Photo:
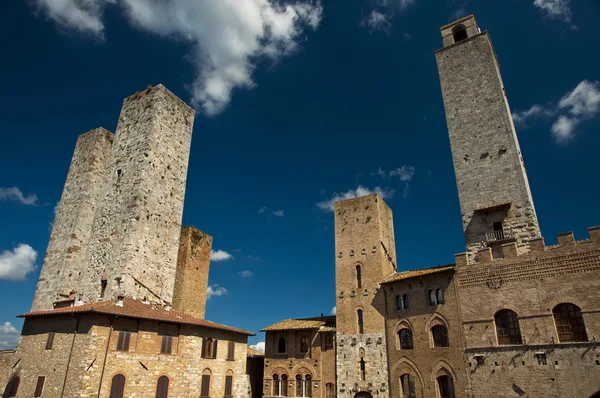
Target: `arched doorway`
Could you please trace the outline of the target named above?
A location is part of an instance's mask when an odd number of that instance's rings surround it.
[[[366,392],[362,391],[364,392],[359,392],[355,394],[354,398],[372,398],[372,395],[368,392]]]

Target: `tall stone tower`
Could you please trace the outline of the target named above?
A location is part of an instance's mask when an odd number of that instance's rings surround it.
[[[541,236],[540,230],[520,149],[510,111],[495,52],[487,32],[480,32],[475,19],[472,14],[440,28],[444,47],[435,52],[439,72],[461,209],[466,248],[472,260],[479,249],[491,246],[494,257],[502,257],[502,244],[516,242],[519,252],[528,252],[527,240]]]
[[[385,202],[377,194],[338,202],[334,204],[336,260],[336,342],[337,346],[336,355],[338,397],[346,395],[350,397],[361,391],[380,397],[387,397],[389,390],[384,314],[385,310],[385,300],[379,288],[379,282],[396,270],[396,259],[392,212]]]

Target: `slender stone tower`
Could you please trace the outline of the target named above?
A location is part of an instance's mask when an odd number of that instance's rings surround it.
[[[541,236],[540,230],[521,153],[494,49],[487,32],[480,32],[475,19],[472,14],[442,27],[443,48],[435,52],[439,72],[461,208],[466,248],[472,261],[478,250],[491,246],[494,257],[502,257],[502,244],[516,242],[519,252],[528,252],[527,240]]]
[[[337,346],[336,355],[338,397],[353,397],[360,391],[365,396],[389,397],[388,372],[384,318],[385,308],[385,300],[378,284],[386,277],[396,271],[396,258],[392,211],[377,194],[338,202],[334,204],[335,221],[336,271],[336,342]]]
[[[192,109],[163,86],[159,85],[124,99],[112,151],[102,185],[101,204],[94,217],[90,246],[86,260],[86,271],[81,284],[84,302],[113,298],[120,293],[136,299],[145,299],[161,303],[172,303],[188,165],[194,116]]]
[[[50,239],[34,297],[32,310],[52,309],[55,302],[62,301],[67,305],[75,300],[73,292],[77,291],[80,277],[85,268],[85,257],[88,251],[93,219],[100,198],[102,183],[114,136],[100,127],[78,137],[60,202],[57,209]]]

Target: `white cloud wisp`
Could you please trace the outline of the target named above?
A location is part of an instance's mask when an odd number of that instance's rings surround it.
[[[566,22],[571,22],[571,17],[570,0],[534,0],[533,5],[541,10],[543,14],[549,18],[562,20]]]
[[[13,280],[24,280],[27,274],[35,270],[35,264],[37,257],[37,252],[30,246],[26,244],[19,244],[12,250],[6,250],[0,253],[0,279]]]
[[[262,353],[266,352],[265,351],[265,342],[259,342],[253,345],[250,345],[249,348],[251,348]]]
[[[229,253],[225,251],[221,250],[211,250],[211,254],[210,259],[214,262],[225,261],[233,258],[233,256]]]
[[[227,293],[227,289],[223,287],[218,284],[214,284],[210,286],[208,286],[207,293],[207,299],[209,299],[214,296],[222,296],[226,294]]]
[[[359,185],[355,190],[351,189],[346,192],[340,193],[336,193],[329,199],[316,203],[317,207],[325,211],[334,212],[334,203],[338,201],[350,199],[365,196],[376,193],[384,199],[392,198],[395,194],[395,190],[388,188],[382,188],[378,186],[372,189],[366,188],[361,185]]]
[[[0,187],[0,201],[15,201],[20,203],[24,205],[34,206],[38,205],[38,197],[34,194],[24,195],[18,187]]]
[[[17,346],[20,335],[19,331],[9,322],[6,322],[2,325],[0,325],[0,349],[9,349]]]

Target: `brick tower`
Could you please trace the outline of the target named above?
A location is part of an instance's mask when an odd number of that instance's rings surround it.
[[[519,253],[528,251],[527,240],[541,236],[540,230],[521,153],[494,49],[487,31],[481,32],[477,25],[475,18],[471,15],[458,20],[441,28],[443,47],[435,52],[439,72],[461,209],[466,248],[471,260],[481,248],[491,247],[494,257],[502,257],[502,245],[516,242]]]
[[[335,220],[336,269],[336,342],[337,346],[336,355],[338,397],[353,397],[358,393],[365,397],[372,396],[387,397],[389,389],[384,315],[385,307],[385,300],[379,288],[379,282],[396,270],[396,259],[392,211],[377,194],[338,202],[334,204]]]

